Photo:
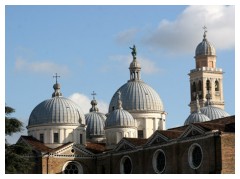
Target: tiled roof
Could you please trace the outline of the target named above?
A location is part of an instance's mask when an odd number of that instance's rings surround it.
[[[136,146],[140,146],[144,145],[147,141],[149,139],[132,138],[123,138]]]
[[[52,149],[46,146],[41,142],[35,138],[31,136],[21,136],[22,139],[30,145],[36,150],[42,152],[48,152],[52,150]]]
[[[170,139],[174,139],[178,137],[182,134],[183,131],[182,130],[178,130],[174,129],[176,130],[163,130],[157,131],[160,133]]]
[[[107,144],[103,143],[95,143],[87,142],[86,145],[86,149],[96,154],[101,153],[105,151],[106,151],[106,147],[104,146]]]

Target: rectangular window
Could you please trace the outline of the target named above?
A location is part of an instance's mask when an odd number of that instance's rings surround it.
[[[80,144],[84,143],[83,142],[82,139],[83,141],[83,137],[81,133],[80,135]]]
[[[144,137],[143,134],[143,130],[138,130],[138,138],[143,138]]]
[[[43,142],[44,142],[44,134],[40,134],[40,141]]]
[[[54,133],[54,143],[59,143],[59,137],[58,133]]]

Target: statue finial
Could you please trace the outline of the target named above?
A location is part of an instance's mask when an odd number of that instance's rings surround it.
[[[121,92],[120,91],[116,92],[118,93],[118,109],[122,109],[122,105],[121,96]]]
[[[196,110],[199,114],[200,112],[200,108],[199,101],[199,97],[197,93],[196,98]]]
[[[204,39],[206,39],[207,27],[205,26],[203,27],[204,31],[204,36],[203,34]]]
[[[134,44],[133,47],[128,47],[132,50],[131,54],[132,52],[133,59],[137,59],[136,58],[137,53],[136,48]]]

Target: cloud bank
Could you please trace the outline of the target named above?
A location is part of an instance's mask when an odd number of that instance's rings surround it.
[[[175,20],[171,21],[164,19],[160,21],[159,26],[155,29],[143,39],[144,43],[155,49],[161,49],[168,52],[173,53],[192,53],[195,49],[198,43],[200,43],[203,37],[203,31],[202,27],[205,26],[208,28],[207,39],[214,45],[217,50],[224,49],[229,49],[234,48],[235,44],[235,6],[196,6],[188,6]]]
[[[48,61],[42,61],[44,62],[36,61],[30,62],[20,57],[18,57],[15,62],[15,70],[20,71],[25,71],[35,73],[53,74],[51,73],[55,72],[63,74],[68,74],[69,72],[69,70],[67,66],[61,65]]]
[[[92,107],[90,103],[91,103],[91,99],[89,99],[86,95],[79,93],[75,93],[71,95],[70,94],[69,99],[70,99],[75,102],[75,103],[79,105],[83,112],[85,114],[89,113],[90,108]],[[97,106],[99,110],[99,112],[104,113],[106,114],[108,111],[108,104],[105,102],[101,100],[96,99],[98,103]]]

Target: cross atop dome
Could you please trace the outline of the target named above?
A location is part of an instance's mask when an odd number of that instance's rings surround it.
[[[95,95],[98,95],[93,91],[91,95],[93,96],[93,100],[95,100]]]
[[[56,83],[53,85],[54,91],[52,95],[52,97],[54,97],[59,96],[57,97],[62,96],[62,94],[60,90],[60,85],[57,81],[57,78],[61,76],[56,75],[58,74],[56,72],[54,77],[53,75],[53,78],[56,78]]]
[[[57,83],[57,78],[59,78],[61,77],[57,75],[57,73],[54,74],[56,75],[52,77],[55,78],[56,78],[56,85]]]

